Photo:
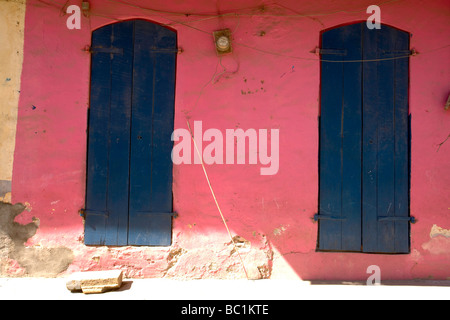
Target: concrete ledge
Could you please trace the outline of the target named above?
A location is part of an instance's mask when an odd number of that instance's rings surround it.
[[[380,286],[416,286],[437,287],[435,286],[442,287],[450,287],[450,280],[381,280]],[[367,286],[366,281],[354,281],[318,280],[307,281],[311,284],[309,285],[342,285],[363,286]]]
[[[374,286],[364,285],[362,281],[341,281],[337,282],[325,281],[279,280],[192,280],[186,281],[163,279],[124,279],[120,288],[100,294],[82,294],[69,291],[66,287],[66,278],[0,278],[0,300],[137,300],[277,300],[300,300],[343,299],[372,300],[376,299],[389,300],[419,299],[428,300],[448,300],[450,293],[449,281],[421,280],[407,281],[406,286],[404,281],[394,282],[381,280],[382,285]]]

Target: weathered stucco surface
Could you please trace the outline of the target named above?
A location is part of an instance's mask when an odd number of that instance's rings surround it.
[[[59,252],[67,264],[59,270],[69,273],[82,270],[123,269],[125,277],[216,278],[245,278],[239,254],[250,278],[279,278],[365,280],[368,265],[379,265],[383,279],[450,278],[450,239],[433,225],[449,230],[450,142],[439,145],[448,135],[450,112],[444,108],[449,92],[450,75],[448,42],[450,9],[447,0],[421,1],[396,1],[380,4],[382,22],[412,33],[411,47],[422,53],[410,59],[410,110],[412,117],[411,182],[411,214],[419,221],[411,227],[411,254],[387,255],[316,252],[317,224],[311,219],[318,209],[318,132],[320,65],[312,51],[320,45],[320,31],[334,26],[367,20],[366,8],[374,1],[347,0],[337,2],[333,0],[307,1],[287,0],[280,4],[263,4],[260,0],[231,1],[190,0],[184,1],[135,1],[142,9],[115,1],[91,0],[90,18],[82,16],[80,30],[67,30],[63,5],[67,1],[51,1],[48,5],[36,0],[28,0],[26,13],[24,58],[12,181],[12,202],[26,204],[27,209],[13,220],[22,225],[31,225],[34,216],[40,222],[35,234],[22,245],[37,252],[38,248],[66,248]],[[87,108],[89,101],[90,55],[83,49],[90,44],[92,30],[110,23],[131,18],[142,18],[167,25],[178,32],[178,46],[184,49],[177,59],[175,128],[187,128],[186,121],[203,121],[203,128],[230,129],[280,129],[280,160],[278,174],[271,176],[260,176],[260,165],[207,165],[208,173],[231,232],[237,241],[237,251],[232,245],[213,200],[201,167],[197,165],[174,165],[174,209],[179,215],[174,221],[172,247],[88,247],[83,244],[84,226],[78,210],[84,207],[85,185]],[[211,32],[228,27],[233,32],[233,53],[219,59],[214,49]],[[7,272],[22,275],[26,268],[19,258],[9,260]],[[173,13],[239,12],[243,15],[229,14],[214,18]],[[8,130],[7,143],[12,146],[14,134]],[[294,16],[305,13],[321,13],[308,17]]]
[[[40,222],[38,218],[33,217],[32,222],[25,225],[20,224],[14,221],[15,217],[24,211],[27,208],[21,204],[14,204],[0,203],[0,274],[5,274],[14,275],[17,273],[21,275],[34,276],[55,276],[67,269],[73,259],[73,255],[70,249],[61,247],[49,248],[44,248],[40,246],[26,247],[25,242],[35,234]]]
[[[20,92],[20,80],[22,68],[23,56],[24,23],[25,15],[25,1],[18,0],[14,1],[8,1],[2,0],[0,3],[0,57],[1,64],[0,71],[0,157],[0,201],[10,199],[10,195],[6,195],[11,191],[11,183],[17,119],[18,104]]]

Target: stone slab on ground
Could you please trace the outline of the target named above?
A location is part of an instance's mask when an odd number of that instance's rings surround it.
[[[86,294],[98,293],[102,293],[120,288],[122,284],[123,274],[122,270],[108,270],[106,271],[98,271],[78,272],[71,275],[67,278],[66,285],[67,289],[73,292],[76,291],[81,291]]]

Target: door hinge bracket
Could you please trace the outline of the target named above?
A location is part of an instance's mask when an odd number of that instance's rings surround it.
[[[106,53],[123,55],[123,48],[107,47],[94,47],[86,46],[84,49],[84,51],[91,53]]]
[[[313,219],[315,220],[313,221],[324,220],[328,220],[341,221],[345,221],[346,219],[346,217],[340,217],[328,215],[319,214],[315,214]]]
[[[88,45],[86,45],[83,50],[84,51],[92,54],[93,53],[106,53],[123,55],[123,49],[121,48],[109,47],[92,47]],[[180,47],[178,48],[160,48],[152,47],[149,52],[164,53],[175,53],[180,54],[184,52],[184,49]]]
[[[333,55],[346,56],[347,54],[347,50],[343,49],[324,49],[317,47],[316,46],[314,53],[314,54],[318,56],[323,55]]]
[[[409,222],[413,224],[417,222],[418,221],[414,218],[416,217],[403,217],[385,216],[379,216],[377,220],[378,220],[378,222],[388,221],[389,222],[400,222],[404,221],[405,222]]]
[[[151,47],[150,50],[150,52],[163,53],[176,53],[178,54],[184,51],[183,50],[182,48],[163,48]]]
[[[85,218],[86,218],[87,215],[106,216],[107,218],[109,215],[109,211],[105,210],[106,211],[91,210],[83,208],[78,211],[80,215],[81,216]]]
[[[396,57],[396,56],[400,57],[407,56],[415,56],[419,54],[414,48],[410,50],[391,50],[393,51],[386,50],[382,51],[382,55],[385,56],[392,56]]]
[[[143,211],[137,211],[136,213],[139,215],[164,215],[171,216],[175,218],[179,217],[178,216],[178,213],[174,212],[161,212]]]

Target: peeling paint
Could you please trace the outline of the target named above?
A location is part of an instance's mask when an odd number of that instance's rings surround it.
[[[9,192],[7,193],[2,196],[0,196],[0,202],[7,203],[11,203],[11,192]]]
[[[11,192],[11,181],[9,180],[0,180],[0,197],[4,197],[6,194]]]
[[[439,236],[443,236],[447,238],[450,238],[450,229],[445,229],[440,227],[435,224],[434,224],[431,229],[430,234],[430,238],[433,238]]]
[[[246,252],[250,251],[251,245],[250,241],[249,241],[242,237],[237,235],[232,238],[232,239],[233,240],[226,244],[233,247],[232,248],[230,252],[230,256],[236,252],[236,248],[239,252]]]
[[[445,255],[450,256],[450,238],[440,237],[434,237],[429,241],[423,244],[422,243],[422,248],[427,251],[434,255]]]
[[[279,236],[284,233],[285,230],[286,232],[286,228],[285,226],[281,226],[279,227],[274,229],[273,231],[273,235],[278,236]]]
[[[169,253],[167,259],[168,265],[166,269],[166,273],[177,263],[181,256],[187,252],[187,251],[182,248],[173,248]]]
[[[12,260],[16,261],[25,275],[36,276],[47,276],[52,277],[66,270],[73,260],[73,252],[68,248],[64,247],[48,248],[39,246],[31,247],[24,246],[28,239],[34,236],[40,224],[40,219],[33,217],[32,222],[26,225],[20,224],[14,221],[15,217],[22,213],[27,208],[22,204],[14,204],[0,203],[0,258],[0,275],[5,274],[11,274],[11,267]]]

